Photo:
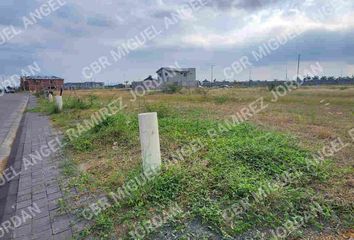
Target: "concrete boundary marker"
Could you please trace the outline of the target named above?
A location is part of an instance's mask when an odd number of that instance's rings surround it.
[[[12,146],[16,138],[17,133],[19,129],[20,125],[24,112],[25,111],[29,100],[29,96],[27,95],[26,94],[25,99],[16,112],[14,120],[12,123],[10,128],[5,139],[4,140],[1,144],[0,149],[0,175],[5,170],[11,152]]]
[[[141,147],[143,164],[143,168],[144,174],[148,172],[152,169],[160,169],[161,165],[160,141],[159,137],[158,120],[156,111],[151,113],[142,113],[138,115],[139,121],[139,127]]]

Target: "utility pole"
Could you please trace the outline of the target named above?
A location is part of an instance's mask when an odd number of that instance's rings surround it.
[[[252,79],[252,69],[250,69],[249,72],[249,81],[253,80]]]
[[[298,57],[297,73],[297,82],[299,80],[299,76],[300,66],[301,54],[299,54]]]
[[[214,65],[211,65],[211,81],[209,82],[213,82],[214,81],[213,77],[213,73]]]
[[[288,63],[286,63],[286,73],[285,80],[288,81]]]

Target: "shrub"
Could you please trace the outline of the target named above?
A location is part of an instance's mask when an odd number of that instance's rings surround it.
[[[81,110],[90,108],[92,104],[85,101],[79,98],[75,98],[69,97],[68,98],[64,98],[64,104],[63,108],[66,109],[79,109]]]
[[[93,150],[97,146],[112,145],[116,142],[123,145],[128,146],[137,138],[138,131],[138,126],[137,119],[123,114],[117,114],[119,115],[110,116],[88,131],[77,138],[70,142],[71,146],[76,150],[84,152]]]
[[[269,91],[271,91],[275,90],[276,86],[276,84],[274,83],[269,84],[267,86]]]
[[[89,98],[90,104],[91,106],[95,104],[98,99],[99,99],[98,96],[94,95],[90,95]]]
[[[39,91],[41,92],[35,92],[35,94],[34,95],[38,98],[42,97],[44,95],[44,91]]]
[[[208,90],[205,88],[203,88],[199,87],[201,88],[196,88],[195,91],[197,94],[203,95],[204,98],[206,98],[208,94]]]
[[[229,100],[229,97],[227,96],[216,96],[214,100],[215,100],[215,103],[220,104],[222,104]]]
[[[88,139],[90,138],[81,137],[79,138],[77,138],[71,141],[71,146],[76,150],[82,152],[88,151],[92,150],[93,147],[92,142]]]
[[[163,88],[163,92],[166,93],[170,94],[177,93],[181,92],[182,88],[182,86],[180,86],[177,84],[168,84]]]
[[[148,112],[157,112],[158,116],[158,118],[164,118],[172,115],[172,112],[168,105],[164,104],[146,104],[145,106],[145,110]]]
[[[162,174],[158,176],[151,182],[148,196],[146,197],[150,201],[160,203],[164,203],[175,200],[177,196],[179,196],[185,185],[183,178],[187,175],[184,169],[177,167],[173,167],[168,169]]]

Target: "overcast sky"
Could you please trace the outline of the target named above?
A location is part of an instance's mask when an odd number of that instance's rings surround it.
[[[188,1],[176,0],[56,0],[65,4],[30,26],[24,26],[23,17],[27,17],[49,1],[29,0],[0,0],[0,61],[0,75],[5,76],[17,74],[28,65],[37,62],[41,68],[41,75],[53,75],[65,78],[66,82],[71,81],[75,82],[86,81],[83,71],[92,79],[109,83],[140,80],[154,74],[160,67],[174,65],[197,68],[197,80],[210,79],[210,68],[214,65],[214,77],[220,80],[248,80],[250,71],[246,69],[239,73],[233,72],[232,76],[223,74],[225,69],[245,55],[252,64],[252,79],[284,79],[287,64],[290,77],[295,74],[297,54],[302,53],[302,70],[311,63],[320,62],[324,69],[323,75],[354,75],[354,0],[300,0],[198,0],[207,4],[199,7],[195,0]],[[117,61],[112,58],[110,52],[150,28],[155,29],[159,34]],[[286,33],[296,33],[296,37],[287,41],[258,62],[251,53],[270,40],[285,36]],[[84,68],[103,56],[107,58],[109,66],[93,75],[90,69]],[[4,42],[3,31],[10,28],[15,29],[18,34]],[[172,19],[178,12],[184,16],[171,24]],[[191,12],[188,6],[191,2],[197,7]]]

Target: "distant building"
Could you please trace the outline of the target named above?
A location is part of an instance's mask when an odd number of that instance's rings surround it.
[[[168,85],[177,85],[183,87],[198,87],[199,83],[196,79],[196,68],[174,68],[162,67],[156,72],[158,77],[157,79],[153,78],[151,75],[142,81],[136,81],[131,84],[133,89],[139,88],[151,90],[162,89]]]
[[[126,88],[126,85],[121,83],[118,84],[105,86],[105,88],[110,89],[115,89],[116,88],[117,89]]]
[[[203,81],[202,82],[202,86],[205,87],[229,87],[233,85],[233,83],[225,80],[220,82],[218,81],[211,82],[206,79]]]
[[[176,68],[162,67],[157,71],[158,79],[158,80],[163,82],[163,85],[174,84],[184,87],[196,87],[198,86],[198,82],[196,79],[196,69],[194,68]]]
[[[132,82],[132,88],[134,89],[139,88],[151,90],[159,89],[160,87],[160,85],[158,79],[153,78],[151,75],[142,81],[136,81]]]
[[[69,82],[64,84],[64,88],[68,90],[73,89],[91,89],[104,88],[104,82]]]
[[[202,81],[201,85],[204,87],[213,87],[213,85],[214,87],[213,82],[211,82],[206,79]]]
[[[27,91],[36,92],[44,91],[48,90],[52,91],[55,90],[59,90],[63,87],[64,83],[64,79],[62,78],[57,77],[53,76],[22,76],[20,79],[20,89]]]

